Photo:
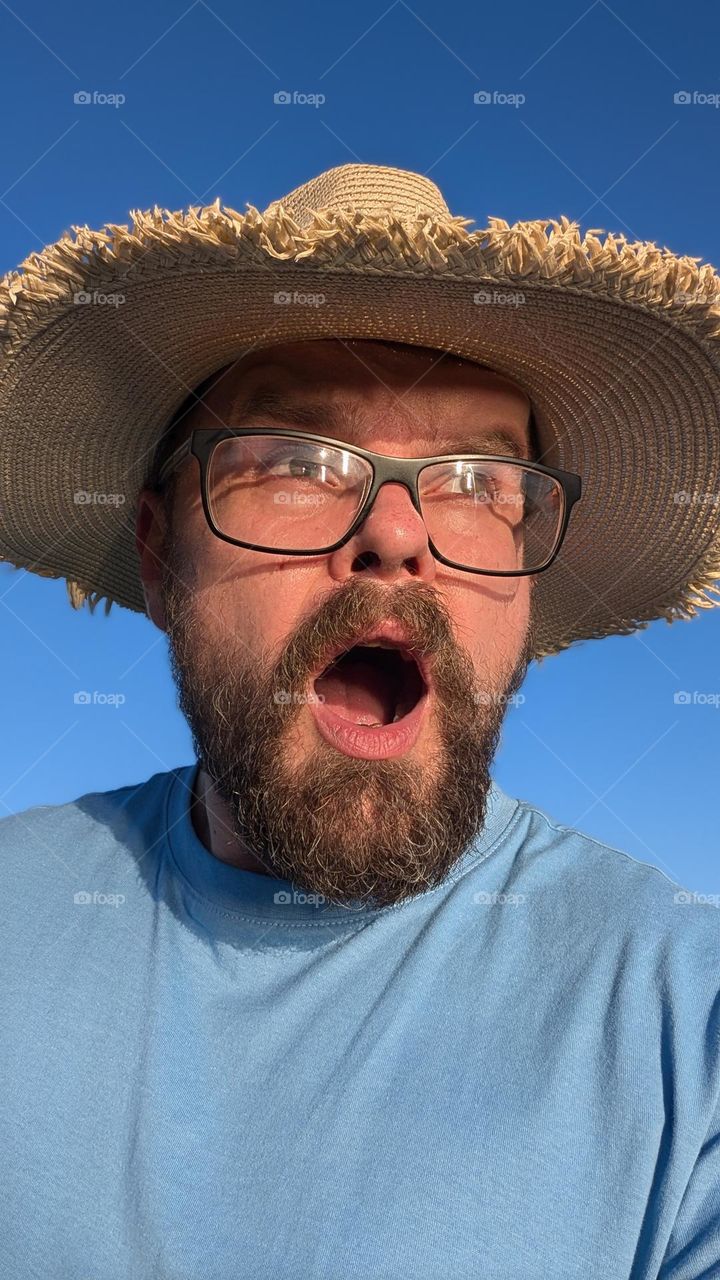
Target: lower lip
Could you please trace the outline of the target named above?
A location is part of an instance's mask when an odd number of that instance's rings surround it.
[[[428,708],[428,695],[426,691],[410,712],[399,721],[383,726],[367,726],[353,723],[335,713],[317,701],[308,703],[321,736],[333,746],[347,755],[364,759],[385,759],[402,755],[412,748],[418,737]]]

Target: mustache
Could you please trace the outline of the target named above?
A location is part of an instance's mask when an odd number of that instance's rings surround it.
[[[425,583],[388,587],[356,578],[336,590],[315,609],[305,615],[296,628],[276,664],[273,679],[286,681],[285,687],[317,670],[328,652],[349,649],[367,632],[388,621],[400,624],[406,636],[407,647],[422,656],[431,659],[449,651],[456,653],[457,647],[448,609],[434,588]]]

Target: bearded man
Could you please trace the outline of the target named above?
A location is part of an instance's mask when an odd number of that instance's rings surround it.
[[[72,604],[114,603],[143,613],[167,636],[170,664],[197,759],[130,785],[1,820],[3,886],[3,1257],[15,1280],[50,1274],[113,1280],[469,1280],[696,1280],[720,1273],[720,924],[716,913],[661,873],[505,794],[490,776],[504,717],[531,663],[587,639],[630,632],[656,618],[687,618],[713,602],[720,570],[718,505],[678,502],[677,493],[711,492],[720,465],[720,281],[711,268],[650,245],[584,236],[567,220],[468,230],[426,177],[380,166],[345,165],[318,176],[265,209],[136,214],[134,228],[78,229],[3,281],[4,362],[0,367],[0,555],[10,563],[66,580]],[[97,291],[122,294],[122,308],[73,305]]]

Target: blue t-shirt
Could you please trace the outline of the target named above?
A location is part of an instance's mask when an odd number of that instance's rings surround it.
[[[485,828],[441,886],[399,906],[354,909],[318,903],[290,883],[222,864],[200,842],[189,819],[193,763],[114,791],[89,794],[68,804],[36,807],[0,821],[1,972],[0,1275],[17,1280],[540,1280],[702,1280],[720,1275],[720,910],[684,891],[660,871],[564,826],[493,786]]]

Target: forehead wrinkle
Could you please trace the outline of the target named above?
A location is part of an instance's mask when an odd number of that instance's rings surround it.
[[[337,400],[333,402],[320,400],[310,401],[298,397],[297,393],[291,389],[280,391],[272,387],[261,386],[248,393],[242,393],[234,399],[228,412],[228,425],[240,425],[243,419],[265,416],[283,424],[322,428],[342,426],[346,430],[353,431],[361,425],[361,410],[357,403],[348,399]]]
[[[265,417],[275,425],[298,426],[321,434],[342,432],[336,437],[349,444],[361,444],[360,432],[369,423],[363,407],[353,400],[346,398],[312,401],[300,400],[291,388],[283,392],[268,386],[260,386],[249,392],[240,393],[231,404],[227,417],[227,425],[243,425],[244,421]],[[525,456],[528,447],[520,444],[504,421],[493,421],[473,428],[464,424],[438,433],[432,447],[440,453],[459,453],[488,452],[507,453],[519,459]],[[398,434],[401,443],[410,444],[419,436],[431,434],[415,423],[393,419],[393,429],[401,428]]]
[[[332,400],[307,400],[298,396],[295,390],[280,391],[272,387],[261,386],[248,393],[241,393],[232,403],[227,415],[227,425],[241,425],[249,419],[266,418],[276,424],[302,427],[322,433],[339,434],[348,443],[361,443],[361,432],[370,422],[367,409],[356,400],[346,397],[338,397]],[[399,435],[402,442],[411,442],[422,431],[422,423],[402,423]],[[399,423],[394,419],[395,429]]]
[[[340,396],[333,400],[327,399],[314,404],[304,400],[302,393],[308,389],[308,378],[298,376],[293,368],[276,356],[272,361],[265,361],[249,371],[250,375],[261,370],[265,376],[269,370],[278,369],[291,379],[291,384],[285,389],[279,389],[271,381],[264,381],[249,392],[240,390],[232,400],[228,412],[228,424],[232,424],[231,413],[237,419],[239,415],[248,416],[257,412],[282,419],[292,406],[297,425],[335,430],[340,424],[347,435],[347,442],[358,442],[357,437],[365,422],[366,406],[354,399]],[[402,443],[410,442],[425,429],[422,421],[412,409],[404,405],[402,412],[414,422],[406,423],[394,418],[395,429],[400,425],[399,438]],[[402,392],[396,392],[361,359],[361,364],[372,373],[378,385],[392,397],[393,406],[401,406],[403,399],[413,388],[414,384]],[[354,358],[360,359],[353,350]]]

